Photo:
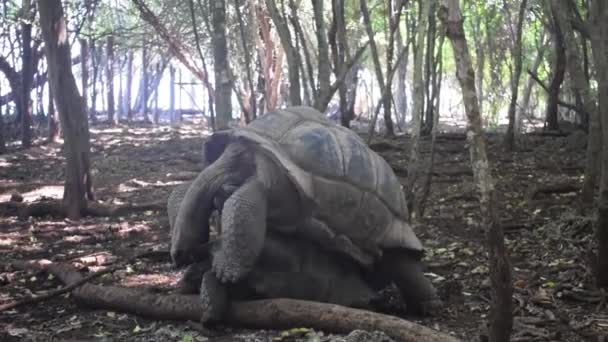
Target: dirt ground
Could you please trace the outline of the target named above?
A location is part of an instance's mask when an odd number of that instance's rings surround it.
[[[600,341],[608,332],[608,313],[601,303],[601,293],[594,288],[590,262],[594,246],[592,217],[576,211],[584,166],[584,142],[572,135],[564,137],[529,135],[521,138],[519,151],[512,153],[501,151],[499,135],[489,134],[490,157],[498,188],[500,217],[505,227],[507,243],[514,266],[515,302],[514,341]],[[43,272],[25,272],[9,268],[8,262],[14,260],[46,259],[71,262],[79,267],[94,271],[120,263],[120,270],[93,282],[145,288],[155,291],[170,291],[180,275],[167,260],[142,259],[126,265],[127,258],[146,250],[168,250],[168,223],[165,210],[140,212],[117,218],[85,218],[77,222],[49,217],[21,220],[7,212],[0,214],[0,305],[63,286],[58,280]],[[422,224],[416,227],[417,233],[428,249],[426,258],[428,276],[432,278],[446,304],[445,310],[438,318],[405,317],[469,341],[478,340],[487,316],[490,294],[483,230],[463,133],[448,132],[439,136],[431,192]],[[190,123],[178,128],[168,126],[134,125],[112,128],[92,126],[94,183],[97,200],[106,203],[144,203],[164,200],[179,181],[171,180],[171,173],[198,170],[203,136],[200,123]],[[253,331],[220,327],[214,337],[204,337],[198,326],[182,322],[152,321],[135,315],[82,308],[66,294],[41,303],[28,305],[0,313],[0,341],[271,341],[322,341],[337,340],[339,336],[306,330],[288,331]],[[7,201],[14,192],[22,194],[26,203],[46,198],[61,198],[64,163],[60,146],[39,144],[31,149],[0,156],[0,202]],[[405,136],[390,140],[376,139],[372,147],[387,159],[401,179],[405,182],[408,148]],[[430,142],[424,141],[423,156],[428,156]]]

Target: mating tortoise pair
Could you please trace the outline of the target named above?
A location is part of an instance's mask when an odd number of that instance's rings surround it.
[[[372,307],[378,290],[393,282],[397,285],[408,308],[414,312],[425,313],[436,310],[441,304],[434,287],[423,274],[421,261],[423,246],[407,222],[407,207],[400,183],[386,161],[370,149],[355,133],[328,120],[319,112],[309,107],[292,107],[263,115],[244,127],[215,133],[204,144],[205,168],[194,181],[176,188],[169,198],[168,209],[172,232],[171,255],[176,266],[195,265],[190,278],[199,281],[205,321],[221,320],[230,299],[252,296],[298,298],[361,307]],[[209,217],[215,209],[221,211],[221,236],[209,242]]]

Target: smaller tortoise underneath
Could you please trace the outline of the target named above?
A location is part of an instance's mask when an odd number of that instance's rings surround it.
[[[253,271],[270,232],[282,233],[317,243],[325,249],[346,256],[377,277],[394,281],[409,308],[424,314],[434,311],[442,305],[433,286],[423,273],[421,261],[423,246],[407,222],[408,213],[405,198],[398,179],[386,161],[368,147],[355,133],[328,120],[319,112],[309,107],[293,107],[263,115],[244,127],[215,133],[204,145],[204,155],[207,166],[189,186],[174,218],[171,251],[174,263],[179,267],[198,261],[197,252],[201,245],[209,241],[209,218],[215,208],[221,209],[221,241],[212,254],[212,273],[217,280],[208,284],[234,284],[245,278]]]

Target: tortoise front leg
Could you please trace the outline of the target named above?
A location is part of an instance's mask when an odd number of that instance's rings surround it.
[[[228,291],[225,285],[220,283],[220,282],[212,271],[208,271],[203,274],[200,287],[200,297],[202,309],[201,323],[215,323],[221,321],[227,311],[229,304],[229,300]]]
[[[224,283],[228,282],[234,283],[246,276],[252,269],[263,248],[266,234],[267,200],[266,192],[261,182],[254,178],[250,178],[225,201],[222,211],[222,231],[220,248],[213,255],[213,270],[218,279]]]
[[[383,275],[392,279],[399,289],[405,302],[408,311],[418,314],[427,315],[434,315],[443,305],[443,304],[437,293],[436,289],[424,274],[422,269],[422,265],[418,258],[410,252],[403,250],[392,249],[385,252],[380,263],[380,270]]]

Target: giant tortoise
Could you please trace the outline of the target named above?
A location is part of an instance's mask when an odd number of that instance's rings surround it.
[[[424,248],[407,221],[408,215],[405,198],[398,179],[386,161],[370,149],[357,134],[330,121],[312,107],[298,106],[267,113],[243,127],[217,132],[204,144],[204,155],[208,166],[200,173],[187,190],[175,218],[171,249],[171,255],[177,267],[194,263],[199,246],[209,240],[209,217],[214,208],[221,206],[221,244],[213,253],[213,272],[221,284],[235,283],[251,272],[263,248],[268,228],[317,242],[325,248],[347,255],[358,262],[361,268],[396,283],[409,309],[423,313],[433,311],[442,305],[433,284],[423,275],[421,261]]]

